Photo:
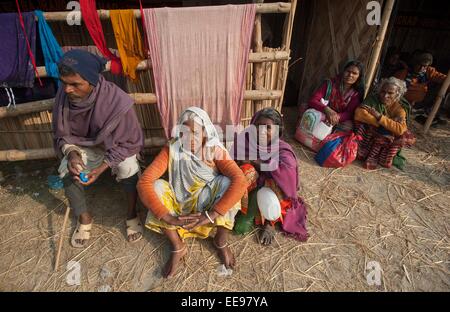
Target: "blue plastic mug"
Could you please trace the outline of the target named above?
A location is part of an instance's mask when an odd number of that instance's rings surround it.
[[[64,187],[63,181],[62,180],[59,176],[55,175],[52,175],[48,176],[48,184],[49,188],[57,190],[59,189],[63,189]]]

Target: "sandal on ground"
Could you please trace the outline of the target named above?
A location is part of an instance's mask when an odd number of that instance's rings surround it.
[[[90,231],[92,227],[92,223],[88,224],[81,224],[78,220],[77,225],[77,226],[74,232],[73,233],[71,240],[71,245],[76,248],[84,248],[86,245],[86,241],[90,239]],[[82,240],[85,242],[81,244],[77,243],[77,240]]]
[[[126,229],[128,241],[131,243],[134,243],[142,239],[143,235],[143,228],[141,222],[137,216],[136,218],[128,220],[126,220],[126,223],[127,229]],[[130,237],[134,234],[140,234],[137,239],[132,240]]]

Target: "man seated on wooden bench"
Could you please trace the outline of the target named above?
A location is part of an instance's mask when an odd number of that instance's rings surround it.
[[[110,168],[117,181],[122,185],[126,194],[128,205],[126,226],[128,241],[135,242],[141,239],[143,230],[136,211],[137,192],[136,186],[140,170],[138,158],[144,146],[144,138],[142,130],[133,107],[134,102],[126,93],[113,83],[108,81],[100,74],[104,69],[106,62],[103,58],[82,50],[71,50],[64,54],[58,66],[61,84],[56,95],[53,113],[53,126],[55,147],[57,154],[62,160],[59,168],[59,172],[64,181],[65,193],[78,220],[71,242],[73,247],[84,248],[90,237],[90,232],[93,222],[92,216],[87,210],[84,188],[94,183],[104,171]]]

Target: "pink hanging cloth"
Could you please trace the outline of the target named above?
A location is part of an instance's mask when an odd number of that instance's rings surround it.
[[[82,17],[88,30],[90,35],[98,49],[100,50],[104,57],[111,61],[111,66],[110,71],[114,74],[120,74],[122,71],[122,67],[121,63],[120,58],[113,54],[107,47],[101,23],[97,12],[95,0],[80,0],[80,5]]]
[[[212,6],[202,7],[143,9],[144,20],[154,75],[158,105],[162,123],[168,138],[172,137],[171,133],[181,112],[191,106],[197,106],[206,111],[215,125],[221,126],[224,133],[226,124],[235,126],[240,123],[240,116],[245,87],[245,78],[256,9],[254,4],[240,5]]]

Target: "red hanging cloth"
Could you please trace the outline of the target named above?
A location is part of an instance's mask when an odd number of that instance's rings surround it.
[[[122,71],[122,67],[121,63],[120,58],[113,54],[107,47],[104,35],[99,17],[97,12],[95,0],[80,0],[80,6],[83,19],[91,37],[93,40],[96,46],[105,57],[106,58],[111,61],[111,66],[110,71],[114,74],[120,74]]]
[[[41,87],[43,86],[43,84],[38,73],[36,64],[34,56],[29,42],[27,33],[26,32],[23,18],[21,12],[18,0],[16,0],[16,4],[18,12],[20,24],[24,33],[24,35],[26,42],[29,55],[33,66],[35,71],[35,73]]]

